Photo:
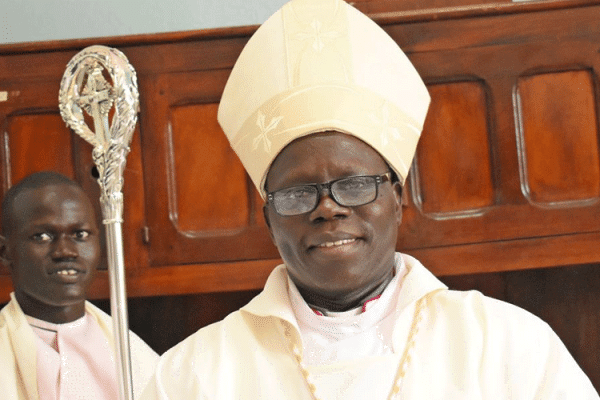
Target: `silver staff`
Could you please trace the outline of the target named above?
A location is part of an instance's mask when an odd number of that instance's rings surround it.
[[[119,379],[120,400],[133,400],[126,289],[125,284],[123,240],[122,235],[123,195],[121,191],[123,183],[123,173],[139,110],[139,98],[136,75],[134,70],[123,53],[115,49],[102,46],[90,46],[75,55],[68,64],[62,79],[59,95],[59,105],[61,116],[70,128],[93,146],[92,156],[99,173],[98,181],[101,191],[100,203],[106,229],[111,308],[114,335],[117,353],[117,375]],[[94,131],[90,130],[85,121],[83,110],[94,120]]]

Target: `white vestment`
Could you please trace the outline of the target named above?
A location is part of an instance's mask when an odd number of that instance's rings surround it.
[[[14,400],[38,400],[37,357],[39,339],[27,320],[26,316],[21,309],[12,293],[11,300],[0,312],[0,398]],[[145,342],[132,332],[130,332],[130,340],[134,397],[137,399],[154,371],[159,357]],[[114,349],[114,343],[111,317],[90,303],[86,302],[85,311],[105,334],[111,349]],[[80,398],[88,399],[94,396],[84,396]]]
[[[590,382],[557,336],[546,323],[524,310],[473,291],[466,292],[450,291],[415,259],[402,254],[407,271],[403,279],[395,281],[400,286],[395,297],[395,319],[391,333],[391,352],[383,351],[378,355],[306,365],[321,400],[386,399],[392,387],[412,329],[418,301],[425,296],[420,321],[398,398],[408,400],[453,400],[457,399],[520,400],[588,400],[600,398]],[[281,265],[271,273],[263,291],[247,305],[218,322],[200,330],[164,354],[159,362],[156,372],[142,395],[141,399],[171,399],[252,400],[261,399],[304,400],[312,398],[306,382],[290,349],[290,341],[300,349],[305,348],[290,299],[286,267]]]

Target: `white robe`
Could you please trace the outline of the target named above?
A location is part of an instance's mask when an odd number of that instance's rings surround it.
[[[37,363],[37,336],[29,324],[25,315],[18,304],[13,294],[11,294],[11,300],[0,312],[0,398],[14,400],[38,400]],[[138,398],[153,372],[159,357],[145,342],[132,332],[130,332],[130,340],[132,367],[134,397]],[[110,345],[114,350],[114,343],[112,331],[112,321],[111,317],[87,301],[84,309],[100,327],[106,336]]]
[[[408,272],[402,281],[396,300],[396,319],[392,334],[393,354],[308,367],[323,400],[374,399],[387,399],[411,328],[417,301],[432,292],[423,310],[420,328],[417,333],[399,398],[409,400],[487,399],[522,400],[584,400],[599,399],[597,392],[556,335],[547,324],[531,314],[510,304],[486,297],[475,291],[464,292],[450,291],[415,259],[403,254]],[[222,321],[201,329],[162,356],[155,374],[140,399],[182,400],[188,399],[237,400],[273,399],[298,400],[312,398],[305,381],[291,353],[283,331],[288,330],[298,348],[303,348],[300,332],[290,301],[286,266],[279,266],[270,275],[263,292],[241,309],[231,314]]]

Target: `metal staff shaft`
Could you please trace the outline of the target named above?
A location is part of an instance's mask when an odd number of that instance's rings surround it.
[[[123,183],[123,173],[130,144],[137,120],[137,113],[139,109],[139,96],[135,71],[122,52],[102,46],[90,46],[79,53],[70,61],[64,74],[59,95],[59,104],[61,115],[69,127],[93,146],[92,157],[97,167],[99,175],[98,181],[101,191],[100,201],[106,229],[111,308],[115,344],[117,377],[119,381],[119,395],[121,400],[133,400],[133,391],[125,277],[124,253],[122,233],[123,197],[121,190]],[[83,116],[84,111],[93,118],[95,132],[88,127]],[[110,110],[114,111],[110,122]]]
[[[119,393],[120,399],[133,399],[133,395],[128,323],[127,302],[124,268],[122,229],[120,222],[111,222],[105,223],[107,242],[107,255],[109,262],[109,274],[110,294],[111,312],[113,320],[113,333],[115,340],[119,381]]]

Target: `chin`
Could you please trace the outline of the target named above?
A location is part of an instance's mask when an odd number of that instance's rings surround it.
[[[76,304],[82,302],[86,300],[85,292],[83,291],[78,290],[76,291],[68,291],[63,293],[59,296],[54,297],[56,298],[60,298],[61,300],[56,303],[61,303],[58,305],[69,305]]]

